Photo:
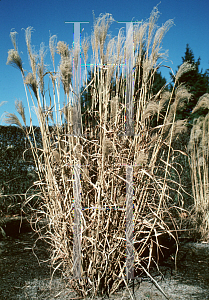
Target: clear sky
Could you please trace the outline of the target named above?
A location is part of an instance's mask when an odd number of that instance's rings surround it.
[[[33,26],[32,43],[38,51],[40,43],[44,42],[48,47],[49,36],[56,34],[59,41],[66,41],[71,47],[73,40],[73,24],[65,24],[65,21],[87,21],[91,23],[80,25],[83,33],[91,34],[93,23],[93,10],[96,17],[101,13],[110,13],[116,21],[139,21],[148,19],[152,10],[159,2],[159,0],[104,0],[90,0],[88,1],[82,0],[0,0],[0,89],[0,103],[7,100],[7,103],[0,107],[0,125],[4,125],[1,117],[4,112],[15,112],[15,99],[22,100],[27,110],[25,94],[20,71],[10,66],[6,65],[8,50],[13,48],[9,35],[12,28],[18,32],[18,49],[24,64],[24,69],[29,70],[27,53],[23,28],[25,29],[29,26]],[[163,41],[163,50],[169,50],[169,60],[167,63],[175,72],[182,61],[182,56],[184,56],[187,42],[195,54],[195,59],[201,58],[201,67],[204,71],[209,68],[209,0],[161,0],[158,9],[161,13],[158,23],[159,27],[169,19],[173,19],[175,24],[167,33]],[[110,28],[113,34],[117,33],[116,30],[126,25],[115,22]],[[169,81],[169,73],[167,69],[162,69],[161,72]],[[34,118],[35,125],[37,123]]]

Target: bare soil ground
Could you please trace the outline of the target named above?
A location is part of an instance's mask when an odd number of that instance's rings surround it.
[[[55,274],[50,288],[50,275],[49,261],[44,262],[39,265],[38,261],[32,250],[32,247],[36,237],[33,233],[29,232],[20,234],[17,238],[8,237],[0,241],[0,300],[33,299],[45,299],[55,300],[80,299],[72,290],[61,277],[61,274]],[[171,256],[160,267],[161,274],[156,272],[152,274],[154,279],[171,299],[209,299],[209,244],[205,243],[192,243],[190,242],[180,246],[178,258],[178,271],[174,272],[174,264]],[[152,299],[156,300],[161,299],[166,299],[149,278],[145,276],[139,280],[135,280],[134,292],[130,283],[130,290],[131,294],[124,288],[120,290],[117,294],[111,296],[110,299]],[[34,250],[40,261],[49,259],[49,254],[43,241],[38,241]],[[99,297],[96,299],[109,299],[106,297]]]

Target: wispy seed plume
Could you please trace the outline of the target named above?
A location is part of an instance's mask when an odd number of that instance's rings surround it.
[[[203,95],[199,98],[199,100],[197,104],[193,110],[192,113],[193,113],[200,109],[201,108],[205,109],[209,109],[209,94],[207,93]]]
[[[180,79],[180,78],[183,74],[195,69],[195,67],[190,63],[186,61],[186,62],[183,63],[179,68],[176,75],[176,81]]]
[[[18,52],[19,51],[13,50],[15,49],[10,49],[8,52],[8,56],[6,64],[9,65],[11,65],[19,69],[23,74],[22,61]]]
[[[26,123],[25,110],[24,108],[21,100],[16,100],[15,103],[16,110],[20,115],[21,116],[23,121],[26,127]]]

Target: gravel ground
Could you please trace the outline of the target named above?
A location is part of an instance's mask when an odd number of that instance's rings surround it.
[[[9,237],[0,241],[0,300],[27,299],[61,300],[80,299],[64,281],[60,278],[60,274],[55,274],[50,288],[50,270],[48,262],[38,264],[38,261],[31,249],[35,238],[32,233],[25,233],[16,238]],[[173,263],[171,259],[164,262],[160,267],[162,275],[153,274],[153,277],[170,299],[209,299],[209,244],[205,243],[186,243],[180,247],[178,258],[178,270],[176,273],[173,268]],[[149,299],[157,300],[166,298],[149,278],[141,278],[140,283],[135,280],[134,293],[133,295],[132,285],[129,286],[130,293],[124,288],[114,295],[112,295],[109,299],[138,299],[142,300]],[[48,260],[48,254],[45,244],[39,240],[35,249],[36,254],[40,260]],[[108,299],[107,297],[95,297],[92,299]]]

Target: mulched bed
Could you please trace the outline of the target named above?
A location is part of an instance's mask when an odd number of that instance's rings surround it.
[[[51,272],[49,258],[49,254],[46,243],[39,239],[33,253],[32,248],[34,243],[38,236],[32,232],[26,232],[12,237],[7,237],[0,240],[0,300],[33,299],[49,299],[51,300],[78,299],[78,297],[62,279],[60,273],[55,273],[50,291],[49,287]],[[167,294],[171,296],[171,299],[209,299],[209,244],[205,243],[191,243],[181,243],[178,258],[178,272],[174,272],[174,264],[172,256],[165,260],[160,267],[162,274],[160,275],[155,272],[156,276],[153,275],[155,279]],[[148,278],[144,277],[141,282],[135,285],[135,299],[152,299],[156,300],[165,298],[161,293]],[[122,290],[117,295],[113,295],[110,299],[131,299],[126,291],[126,296],[122,297]],[[40,261],[45,261],[40,264],[34,253],[36,254]]]

